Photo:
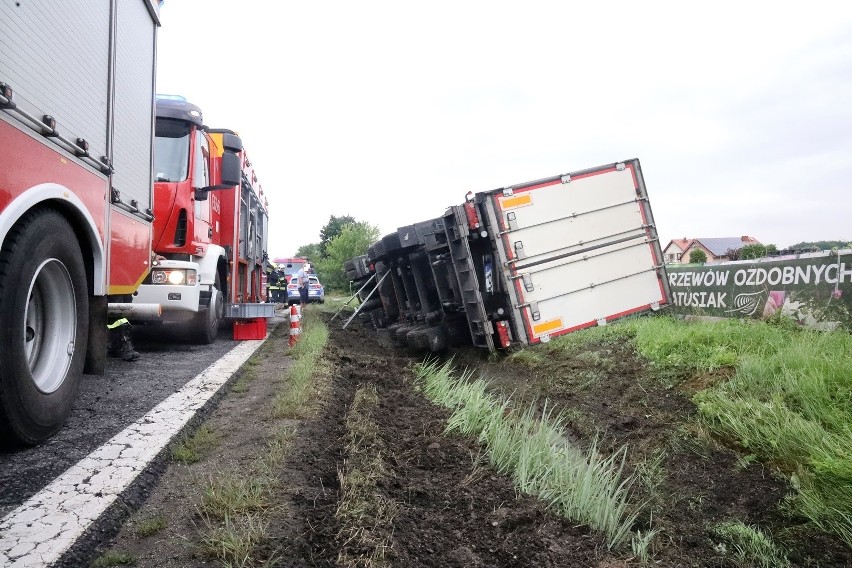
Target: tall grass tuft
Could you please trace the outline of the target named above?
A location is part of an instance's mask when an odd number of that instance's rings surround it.
[[[491,464],[500,472],[510,476],[521,491],[541,498],[559,514],[605,533],[610,549],[626,540],[639,510],[629,511],[629,496],[633,478],[624,475],[625,447],[611,456],[600,455],[595,442],[586,453],[563,438],[564,419],[545,404],[544,411],[538,412],[533,404],[522,413],[514,411],[507,400],[494,397],[487,392],[486,384],[482,379],[473,380],[470,370],[457,377],[450,362],[442,364],[432,361],[415,366],[416,381],[428,398],[452,411],[445,430],[475,437],[486,447]]]

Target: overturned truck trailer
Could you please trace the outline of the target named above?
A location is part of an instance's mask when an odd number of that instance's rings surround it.
[[[442,216],[399,228],[371,245],[366,254],[344,262],[347,276],[359,286],[360,310],[388,345],[440,351],[450,346],[469,344],[494,350],[517,344],[533,344],[586,327],[601,325],[621,317],[659,308],[671,301],[663,258],[639,162],[635,159],[479,193],[468,193],[465,204],[450,207]]]

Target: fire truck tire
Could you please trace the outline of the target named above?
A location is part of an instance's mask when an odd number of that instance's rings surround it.
[[[75,232],[62,215],[52,209],[30,212],[11,229],[0,252],[0,441],[15,445],[34,445],[44,441],[59,430],[70,414],[81,380],[88,338],[89,296],[83,257]]]
[[[201,306],[191,324],[194,334],[195,342],[199,344],[212,344],[216,339],[222,319],[224,310],[224,299],[221,290],[220,278],[217,272],[214,283],[210,304],[209,306]]]
[[[343,264],[344,269],[347,273],[355,270],[355,264],[354,260],[350,259],[346,260]]]

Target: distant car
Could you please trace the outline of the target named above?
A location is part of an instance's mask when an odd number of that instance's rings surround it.
[[[325,294],[324,287],[319,281],[318,277],[314,275],[309,275],[309,296],[308,301],[311,302],[324,303],[325,299]],[[288,305],[296,304],[300,302],[300,298],[297,281],[294,277],[287,286],[287,301]]]

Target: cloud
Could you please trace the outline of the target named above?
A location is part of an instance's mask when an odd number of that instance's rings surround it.
[[[240,131],[270,200],[272,255],[286,255],[314,240],[330,215],[350,214],[384,230],[440,215],[446,206],[460,203],[468,190],[480,191],[639,156],[661,237],[751,235],[776,244],[839,237],[847,228],[844,212],[852,206],[849,123],[852,88],[852,4],[820,3],[806,9],[786,10],[776,4],[723,2],[701,5],[678,2],[631,3],[511,2],[338,2],[307,3],[207,0],[168,2],[161,11],[158,83],[163,91],[179,92],[203,108],[208,124]]]

